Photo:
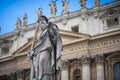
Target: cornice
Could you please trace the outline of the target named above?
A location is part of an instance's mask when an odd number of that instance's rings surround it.
[[[92,36],[91,36],[90,40],[94,40],[103,38],[112,36],[117,35],[119,35],[120,33],[120,29],[118,30],[112,31],[110,32],[102,33]]]

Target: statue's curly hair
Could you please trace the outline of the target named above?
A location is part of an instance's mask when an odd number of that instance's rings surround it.
[[[46,22],[48,22],[48,18],[45,16],[43,15],[39,17],[38,21],[38,23],[40,18],[44,18]]]

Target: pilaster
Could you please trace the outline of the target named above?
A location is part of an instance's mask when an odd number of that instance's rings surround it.
[[[96,55],[95,59],[96,65],[97,76],[97,80],[104,80],[104,59],[103,55],[102,55],[98,54],[100,55]]]
[[[69,80],[69,62],[67,61],[63,61],[62,66],[62,76],[61,80]]]
[[[90,80],[91,79],[90,74],[90,61],[91,63],[90,57],[84,56],[83,56],[81,60],[82,60],[82,74],[83,72],[82,80]]]

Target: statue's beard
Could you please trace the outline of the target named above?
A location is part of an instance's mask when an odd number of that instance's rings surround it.
[[[43,27],[49,25],[45,22],[41,22],[40,25],[43,26]]]

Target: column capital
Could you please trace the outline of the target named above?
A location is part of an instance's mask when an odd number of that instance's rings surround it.
[[[68,69],[69,65],[69,61],[68,60],[66,61],[62,61],[62,69]]]
[[[95,63],[98,64],[103,64],[104,62],[104,56],[101,54],[97,54],[95,57]]]
[[[15,73],[11,73],[7,75],[8,79],[11,80],[16,80],[16,76]]]
[[[22,80],[24,79],[25,70],[20,70],[16,71],[16,77]]]
[[[82,56],[81,61],[81,62],[83,65],[87,65],[90,64],[91,60],[91,58],[87,56]]]

